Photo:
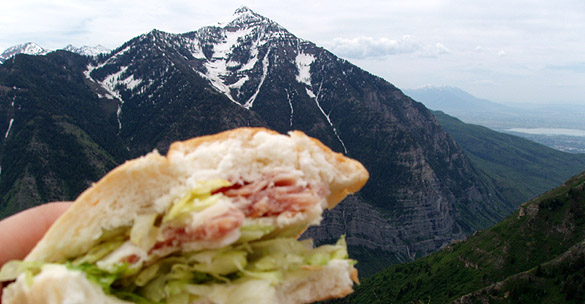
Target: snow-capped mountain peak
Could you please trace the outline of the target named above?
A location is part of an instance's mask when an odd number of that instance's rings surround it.
[[[43,48],[37,44],[33,42],[29,42],[14,46],[6,50],[6,52],[15,52],[27,54],[32,55],[40,55],[45,54],[49,52],[49,50]]]
[[[13,46],[7,49],[2,53],[0,55],[0,64],[17,54],[38,55],[45,55],[54,50],[46,49],[33,42],[29,42]],[[64,50],[80,54],[86,56],[97,56],[97,55],[110,52],[110,50],[101,45],[93,47],[88,46],[76,47],[70,44],[63,48]]]
[[[244,25],[247,26],[256,25],[259,23],[272,23],[269,19],[260,15],[256,13],[250,9],[244,6],[242,6],[235,11],[233,15],[235,17],[232,21],[227,24],[227,26],[240,26]]]
[[[252,107],[255,99],[269,71],[271,48],[283,38],[293,38],[294,36],[275,22],[256,13],[244,6],[237,9],[234,13],[231,21],[215,26],[205,27],[197,31],[185,34],[193,57],[199,61],[196,70],[200,75],[208,80],[220,92],[224,94],[232,101],[246,108]]]
[[[5,50],[0,56],[0,64],[13,56],[17,54],[40,55],[44,55],[50,52],[50,50],[45,49],[33,42],[29,42],[17,45],[16,45]]]
[[[76,53],[87,56],[98,56],[96,55],[107,53],[111,51],[105,47],[101,45],[99,45],[92,47],[88,46],[76,47],[71,44],[69,44],[62,50],[64,50]]]
[[[270,19],[263,16],[257,13],[245,6],[242,6],[235,11],[232,17],[233,19],[225,24],[225,29],[234,28],[257,28],[261,26],[272,27],[270,31],[286,31],[286,29]]]

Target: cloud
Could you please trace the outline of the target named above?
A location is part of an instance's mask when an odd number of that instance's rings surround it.
[[[409,35],[406,35],[397,40],[385,38],[376,38],[364,36],[356,38],[336,38],[331,42],[326,44],[327,48],[338,55],[344,57],[357,59],[374,58],[384,58],[390,56],[404,54],[414,54],[425,57],[436,57],[440,55],[450,53],[450,50],[441,43],[429,44],[421,42]]]
[[[480,54],[484,54],[495,55],[501,57],[506,56],[507,54],[506,50],[500,49],[486,48],[482,46],[476,46],[474,50],[475,53]]]

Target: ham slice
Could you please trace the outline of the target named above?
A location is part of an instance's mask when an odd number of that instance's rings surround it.
[[[233,199],[234,203],[247,217],[252,218],[277,216],[285,212],[292,212],[290,213],[302,212],[319,203],[330,193],[325,185],[314,185],[304,182],[297,174],[285,172],[278,172],[253,181],[243,181],[224,188],[218,189],[215,193],[221,193]]]
[[[174,227],[170,225],[163,230],[163,241],[158,241],[150,251],[159,253],[168,253],[180,248],[182,244],[197,241],[211,241],[219,239],[229,234],[242,226],[245,218],[275,217],[285,213],[294,214],[305,211],[322,202],[329,194],[329,190],[325,184],[319,185],[305,182],[298,174],[286,172],[277,172],[265,175],[258,179],[251,181],[245,181],[233,182],[231,186],[221,188],[211,193],[213,195],[220,193],[231,199],[233,205],[223,213],[207,220],[203,223],[193,223],[197,226]]]

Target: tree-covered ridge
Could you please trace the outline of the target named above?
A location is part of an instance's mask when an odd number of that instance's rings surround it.
[[[486,303],[565,303],[583,303],[585,282],[585,172],[538,198],[522,205],[517,211],[505,220],[489,229],[477,233],[465,241],[450,245],[436,253],[410,263],[392,266],[365,280],[354,293],[339,303],[410,303],[418,301],[429,301],[433,303]]]
[[[5,136],[1,138],[0,153],[2,168],[0,179],[0,192],[4,203],[0,209],[0,217],[10,214],[28,207],[33,203],[61,200],[72,200],[91,184],[128,157],[123,144],[116,134],[115,115],[89,88],[82,72],[88,61],[88,58],[67,52],[58,52],[43,56],[18,55],[0,66],[0,83],[4,89],[0,91],[0,126],[6,130]]]

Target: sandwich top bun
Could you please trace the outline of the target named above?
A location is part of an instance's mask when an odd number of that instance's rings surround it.
[[[237,220],[264,224],[268,223],[275,228],[268,237],[297,236],[310,225],[319,224],[324,208],[332,208],[348,195],[357,191],[364,185],[368,178],[367,170],[358,162],[333,151],[321,143],[299,131],[294,131],[284,135],[262,128],[241,128],[213,135],[200,137],[172,144],[166,156],[162,156],[156,151],[125,163],[113,170],[79,196],[73,205],[50,229],[25,260],[49,263],[62,263],[83,255],[103,240],[106,234],[122,229],[134,229],[140,216],[152,214],[167,215],[172,212],[173,206],[192,189],[206,186],[205,181],[230,181],[227,185],[215,186],[212,191],[221,191],[246,207],[245,218]],[[312,274],[311,278],[335,277],[338,272],[343,278],[329,282],[329,290],[340,290],[325,292],[319,287],[311,293],[306,292],[320,285],[306,278],[302,280],[289,280],[287,284],[280,284],[276,290],[283,289],[276,296],[301,290],[299,296],[304,293],[312,295],[311,301],[351,293],[351,278],[357,280],[353,265],[344,265],[340,267],[324,267]],[[286,206],[268,206],[265,200],[252,206],[244,198],[251,192],[277,186],[292,189],[302,188],[309,196],[309,200],[319,198],[314,204],[302,205],[305,198],[298,198],[301,193],[281,193],[276,190],[267,196],[286,195]],[[179,250],[196,250],[215,249],[232,244],[241,237],[239,230],[235,229],[229,233],[208,237],[184,246]],[[60,283],[52,278],[44,280],[40,273],[37,285],[20,288],[21,292],[27,288],[42,288]],[[92,286],[71,277],[65,270],[63,280],[75,280],[82,290],[92,291]],[[207,218],[200,217],[202,222],[214,217],[211,213]],[[301,303],[298,296],[289,303]],[[270,208],[281,208],[276,213]],[[118,299],[111,299],[115,304]]]

